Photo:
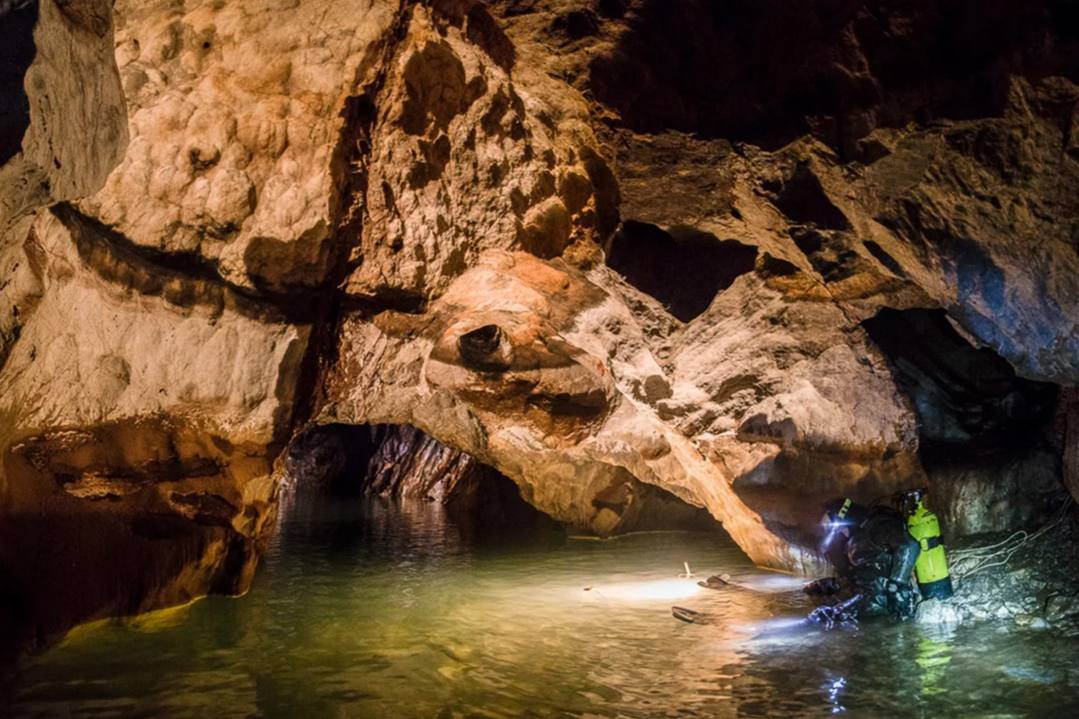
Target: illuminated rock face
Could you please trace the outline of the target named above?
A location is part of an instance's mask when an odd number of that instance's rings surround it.
[[[1076,485],[1076,407],[1073,386],[1079,383],[1079,149],[1079,50],[1057,3],[928,3],[908,13],[867,3],[685,3],[677,15],[661,0],[615,2],[323,1],[195,3],[43,1],[0,6],[20,29],[1,83],[22,91],[0,128],[0,579],[26,592],[0,601],[0,631],[43,640],[77,621],[172,603],[210,591],[243,591],[273,518],[289,440],[316,425],[408,424],[512,478],[525,500],[564,523],[605,535],[639,525],[663,491],[712,513],[757,563],[812,570],[820,503],[840,493],[867,500],[928,482],[945,518],[966,533],[1034,520]],[[54,591],[75,561],[88,590],[62,601]],[[975,49],[957,65],[936,61],[957,45]]]
[[[11,616],[4,623],[19,643],[44,640],[75,622],[106,614],[126,614],[185,601],[210,591],[243,592],[255,567],[260,540],[274,515],[276,491],[270,476],[273,461],[284,439],[308,332],[224,288],[120,252],[68,212],[43,210],[24,231],[21,244],[38,292],[0,371],[0,512],[0,558]],[[79,591],[65,590],[75,573]]]

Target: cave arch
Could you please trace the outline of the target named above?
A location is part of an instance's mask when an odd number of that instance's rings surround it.
[[[512,527],[528,530],[554,530],[558,525],[523,499],[515,483],[504,475],[470,455],[443,444],[416,428],[408,425],[375,424],[371,425],[329,424],[311,427],[296,436],[287,450],[283,491],[286,506],[291,496],[317,494],[345,498],[376,497],[396,501],[417,501],[440,505],[457,525],[471,533],[503,530]]]
[[[283,482],[284,504],[295,495],[318,494],[344,498],[377,497],[389,500],[419,501],[441,505],[456,522],[474,532],[500,531],[512,528],[556,530],[607,536],[632,532],[674,529],[709,532],[722,531],[722,526],[705,508],[692,506],[662,488],[639,481],[625,469],[614,469],[607,484],[597,489],[592,501],[594,520],[590,526],[569,526],[555,521],[529,503],[513,480],[471,455],[450,447],[410,425],[367,425],[329,424],[311,427],[297,435],[286,452],[286,470]]]

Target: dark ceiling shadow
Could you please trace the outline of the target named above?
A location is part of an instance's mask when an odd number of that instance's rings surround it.
[[[38,18],[38,3],[34,0],[0,0],[0,165],[4,164],[20,151],[24,135],[30,123],[29,102],[24,87],[24,77],[36,54],[33,32]]]
[[[675,227],[665,230],[649,223],[626,221],[612,238],[606,264],[626,278],[629,283],[663,303],[670,313],[683,322],[688,322],[706,310],[717,294],[728,287],[740,276],[753,270],[757,252],[756,248],[731,240],[721,241],[712,234],[687,227]]]
[[[926,0],[908,3],[838,0],[726,0],[683,0],[673,12],[670,0],[641,0],[628,16],[629,29],[612,51],[596,58],[589,67],[591,88],[597,100],[617,111],[620,125],[636,131],[652,133],[670,129],[776,149],[809,132],[846,154],[856,152],[855,142],[879,126],[900,127],[911,121],[926,123],[941,118],[962,119],[1000,115],[1012,73],[1034,79],[1059,74],[1075,79],[1079,71],[1079,10],[1074,0]]]

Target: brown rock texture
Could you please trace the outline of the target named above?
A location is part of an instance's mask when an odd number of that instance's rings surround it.
[[[243,591],[289,475],[330,476],[340,453],[310,436],[321,428],[398,425],[370,447],[385,459],[375,477],[390,494],[444,492],[434,474],[463,477],[483,464],[515,482],[521,498],[561,523],[603,535],[665,521],[683,504],[708,510],[757,563],[812,571],[821,503],[843,493],[868,501],[914,485],[928,485],[954,536],[1035,523],[1075,487],[1074,389],[1079,380],[1079,21],[1068,2],[757,2],[634,0],[307,0],[169,3],[38,0],[0,5],[19,33],[0,81],[17,90],[0,126],[0,580],[21,590],[0,597],[0,628],[22,643],[47,640],[74,622],[181,601],[211,591]],[[57,593],[72,562],[91,588],[75,599]]]
[[[279,292],[323,284],[337,249],[329,243],[340,214],[340,192],[354,169],[348,164],[350,148],[360,138],[340,136],[346,122],[346,98],[361,94],[394,16],[393,3],[271,2],[251,1],[232,3],[119,2],[115,7],[116,59],[125,92],[131,141],[127,152],[102,189],[79,204],[81,209],[136,245],[196,260],[233,285]]]
[[[0,135],[0,227],[37,206],[57,201],[76,199],[97,190],[124,153],[128,135],[124,114],[124,98],[113,57],[114,38],[110,21],[111,5],[107,0],[73,0],[69,2],[20,2],[16,0],[0,5],[6,31],[2,82],[3,93]]]

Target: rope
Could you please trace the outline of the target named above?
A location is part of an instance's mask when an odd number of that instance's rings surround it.
[[[1022,530],[1017,531],[1002,541],[990,545],[950,551],[949,556],[953,574],[958,578],[965,578],[984,570],[1005,565],[1020,549],[1039,538],[1062,523],[1074,501],[1070,496],[1061,508],[1057,517],[1049,523],[1032,533]]]

